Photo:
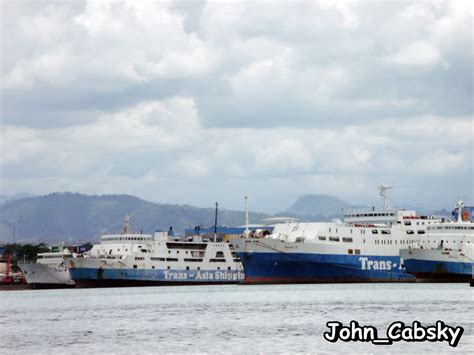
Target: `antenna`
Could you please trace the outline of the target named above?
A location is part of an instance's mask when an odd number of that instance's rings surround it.
[[[390,189],[395,188],[392,186],[381,185],[378,187],[380,196],[383,198],[383,209],[386,210],[387,210],[388,206],[387,199],[388,201],[388,196],[387,191]]]
[[[130,216],[127,214],[124,219],[124,223],[123,234],[128,234],[129,232],[129,226]]]
[[[216,202],[215,204],[216,208],[215,211],[215,215],[214,232],[214,242],[216,242],[217,238],[217,224],[218,208],[218,202]]]
[[[245,196],[245,233],[246,237],[248,235],[249,227],[249,223],[248,206],[248,198],[249,197]]]

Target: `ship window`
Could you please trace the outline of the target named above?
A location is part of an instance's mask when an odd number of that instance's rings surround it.
[[[339,237],[329,237],[329,241],[332,241],[339,242],[340,238],[339,240]]]
[[[217,270],[220,270],[220,267],[217,267]]]
[[[391,233],[390,230],[382,230],[381,233],[384,234],[390,234]]]
[[[405,220],[404,225],[409,226],[411,225],[411,221],[406,221]]]
[[[177,254],[179,254],[179,250],[177,250]]]
[[[153,264],[152,269],[155,269],[155,266]]]
[[[343,240],[342,238],[343,242],[353,242],[353,238],[343,238]]]
[[[373,229],[372,232],[372,234],[378,234],[378,230],[377,229]]]
[[[360,255],[360,250],[359,249],[355,249],[355,253],[356,255]]]
[[[197,270],[200,270],[200,267],[197,267]]]
[[[407,230],[406,233],[412,235],[410,234],[414,234],[414,231],[412,230]]]
[[[353,254],[353,250],[352,249],[348,249],[348,254]]]
[[[137,269],[137,265],[133,265],[133,269]]]
[[[418,230],[417,233],[420,234],[425,234],[425,231],[423,230]]]
[[[224,256],[224,255],[223,251],[217,251],[215,257],[218,258],[223,258]]]
[[[322,241],[326,240],[326,237],[324,236],[319,236],[318,239],[320,240],[324,240]]]
[[[188,266],[186,266],[186,270],[190,270],[190,267]]]
[[[231,269],[230,265],[227,269],[230,271]]]
[[[166,258],[166,261],[171,262],[176,262],[179,260],[176,258]]]
[[[168,271],[170,268],[170,266],[167,266]]]

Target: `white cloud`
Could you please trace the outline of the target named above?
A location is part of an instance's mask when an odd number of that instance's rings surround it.
[[[406,47],[400,49],[396,52],[388,57],[387,60],[388,63],[411,66],[427,66],[431,67],[436,65],[440,63],[442,59],[441,55],[437,47],[431,43],[420,41],[408,44]]]
[[[231,202],[245,194],[258,196],[252,205],[262,208],[272,205],[286,207],[294,196],[310,192],[332,193],[348,199],[363,198],[374,186],[392,179],[413,189],[405,189],[404,199],[416,199],[416,189],[427,180],[433,181],[431,201],[450,198],[457,186],[472,179],[473,136],[472,109],[472,10],[470,3],[450,2],[422,3],[369,3],[326,1],[287,3],[206,3],[197,11],[183,12],[184,3],[141,1],[94,1],[86,2],[36,3],[30,6],[12,2],[2,4],[2,79],[1,181],[4,192],[42,192],[71,189],[86,192],[126,192],[170,202],[204,203],[215,193]],[[192,26],[186,25],[192,15]]]

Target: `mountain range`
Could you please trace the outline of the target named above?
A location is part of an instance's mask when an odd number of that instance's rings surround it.
[[[55,243],[62,241],[69,243],[96,242],[102,234],[121,232],[125,215],[131,216],[130,228],[132,232],[151,233],[158,229],[167,229],[172,226],[176,232],[184,232],[185,228],[200,226],[208,227],[214,225],[214,208],[201,208],[188,205],[164,204],[147,201],[131,195],[86,195],[78,193],[62,192],[42,196],[16,197],[2,195],[7,202],[0,202],[0,242],[44,242]],[[341,218],[344,210],[355,208],[363,208],[368,206],[350,204],[333,196],[318,194],[300,196],[288,209],[274,215],[298,218],[302,221],[329,221],[335,218]],[[218,224],[226,226],[238,226],[244,224],[244,211],[219,209]],[[268,213],[249,212],[249,222],[253,224],[261,224],[263,219],[271,217]],[[408,206],[400,206],[407,209],[414,209],[422,213],[428,213],[427,209]]]
[[[185,228],[192,227],[199,225],[209,226],[214,224],[214,208],[201,208],[185,205],[160,204],[147,201],[128,195],[87,195],[65,192],[67,193],[55,193],[47,195],[10,200],[0,205],[0,242],[25,241],[36,242],[40,241],[51,242],[76,242],[97,241],[100,235],[108,233],[119,233],[123,226],[123,220],[126,215],[130,215],[130,231],[135,232],[152,233],[158,229],[167,229],[172,226],[177,232],[183,232]],[[225,210],[221,209],[218,214],[219,225],[235,226],[244,224],[244,212]],[[270,216],[266,214],[249,212],[249,223],[259,223],[263,219]]]

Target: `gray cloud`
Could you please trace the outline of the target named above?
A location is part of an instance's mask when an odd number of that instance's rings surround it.
[[[70,190],[94,193],[122,192],[162,201],[206,205],[218,198],[230,207],[240,207],[241,195],[254,196],[254,206],[266,211],[283,210],[297,195],[310,192],[331,193],[354,202],[365,202],[375,195],[374,186],[386,182],[399,185],[395,198],[402,202],[439,205],[450,203],[461,195],[472,200],[473,154],[472,8],[465,2],[412,3],[408,2],[369,3],[301,2],[297,4],[177,2],[2,2],[1,188],[4,193]]]

